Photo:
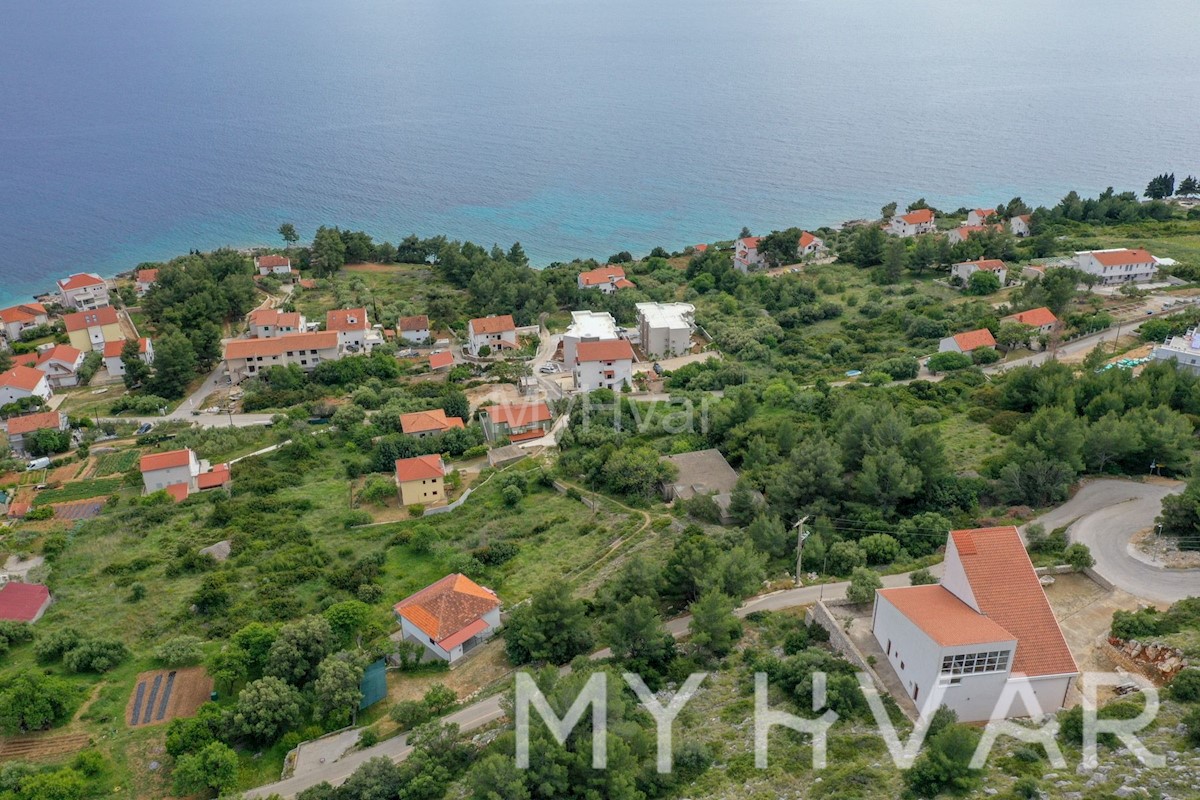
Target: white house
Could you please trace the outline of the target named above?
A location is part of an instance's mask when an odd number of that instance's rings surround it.
[[[255,258],[254,263],[259,275],[264,276],[269,275],[286,276],[290,276],[292,271],[290,259],[282,256],[274,255],[263,255]]]
[[[22,332],[28,329],[35,328],[49,323],[48,312],[41,303],[26,303],[0,310],[0,322],[3,326],[3,335],[10,342],[19,341]]]
[[[396,604],[394,610],[400,625],[402,638],[422,644],[429,653],[441,660],[453,663],[476,646],[488,640],[500,625],[500,601],[494,592],[475,583],[462,574],[452,574],[421,590]]]
[[[427,315],[418,315],[416,316],[401,317],[398,322],[398,331],[399,337],[410,344],[424,344],[430,342],[431,336],[429,319]]]
[[[230,483],[230,466],[226,463],[210,466],[207,461],[199,460],[190,448],[184,448],[179,450],[142,455],[139,464],[146,494],[165,489],[177,502],[196,492],[214,489],[226,489]]]
[[[195,454],[189,447],[168,452],[148,454],[141,456],[139,466],[144,484],[144,494],[168,488],[168,486],[183,484],[194,489],[194,485],[201,471],[200,463]]]
[[[992,225],[963,225],[951,230],[947,234],[947,238],[951,245],[965,241],[973,235],[986,231],[990,229],[998,231],[1003,230],[1003,226],[999,224]]]
[[[450,430],[464,428],[465,424],[463,418],[447,416],[444,410],[439,408],[409,413],[400,415],[401,432],[415,438],[423,438],[444,433]]]
[[[1155,347],[1150,357],[1157,361],[1175,361],[1178,368],[1200,375],[1200,328],[1189,329],[1184,335],[1169,338],[1163,343]]]
[[[486,346],[493,352],[502,349],[518,349],[515,323],[511,315],[501,315],[473,319],[468,322],[467,330],[468,338],[467,347],[470,354],[478,357],[481,349]]]
[[[903,215],[893,217],[887,225],[886,230],[889,234],[905,238],[936,231],[936,219],[932,209],[919,209]]]
[[[622,267],[614,265],[608,265],[588,271],[581,272],[578,277],[577,284],[579,289],[597,289],[606,294],[611,294],[622,288],[632,288],[636,285],[628,280]]]
[[[825,245],[823,240],[807,231],[803,231],[799,237],[797,249],[797,256],[801,258],[810,257],[815,255],[825,249]]]
[[[110,305],[107,284],[100,276],[92,273],[77,273],[66,278],[58,280],[57,284],[63,305],[81,311],[92,310]]]
[[[575,362],[578,343],[586,341],[608,341],[620,338],[618,327],[612,315],[607,312],[596,312],[588,310],[572,311],[572,321],[562,338],[564,364],[571,365]]]
[[[25,439],[40,430],[56,430],[61,432],[68,430],[69,422],[66,414],[58,411],[48,411],[12,417],[2,424],[6,431],[9,445],[13,453],[19,456],[25,455]]]
[[[321,361],[336,360],[342,357],[342,350],[339,345],[337,332],[329,331],[308,333],[292,334],[264,339],[238,339],[225,342],[224,360],[231,380],[235,383],[256,375],[272,366],[283,366],[295,365],[310,373]]]
[[[303,315],[297,312],[284,312],[274,308],[257,308],[247,315],[248,331],[254,338],[269,338],[285,335],[305,332],[307,323]]]
[[[1144,282],[1154,279],[1160,267],[1154,256],[1144,249],[1132,249],[1118,248],[1093,251],[1077,251],[1074,256],[1079,269],[1084,272],[1099,277],[1101,285],[1112,285],[1131,282]]]
[[[986,347],[996,347],[996,342],[989,329],[984,328],[961,333],[942,339],[939,344],[939,352],[956,352],[969,355],[977,348]]]
[[[747,273],[753,269],[759,268],[765,265],[765,257],[758,251],[761,237],[742,237],[735,242],[733,266],[743,273]]]
[[[577,345],[575,362],[573,371],[576,388],[582,391],[591,391],[602,388],[620,391],[624,385],[632,385],[632,368],[634,356],[630,343],[623,339],[606,341],[581,342]]]
[[[981,226],[985,224],[988,219],[997,213],[995,209],[974,209],[969,211],[966,220],[966,225],[971,226]]]
[[[547,404],[542,401],[528,403],[485,406],[479,409],[480,422],[487,440],[493,442],[501,438],[507,438],[513,443],[542,438],[550,430],[553,423],[553,416]]]
[[[56,345],[41,354],[37,361],[36,368],[46,374],[50,386],[54,389],[74,387],[78,384],[78,371],[83,364],[85,353],[69,345]]]
[[[951,268],[951,278],[959,278],[962,282],[963,286],[967,286],[970,276],[976,272],[983,271],[995,273],[1002,288],[1005,284],[1007,273],[1005,262],[995,259],[982,259],[980,260],[955,263]]]
[[[1009,221],[1009,228],[1012,235],[1023,238],[1031,235],[1031,229],[1030,224],[1032,215],[1026,214],[1012,217]]]
[[[105,367],[109,375],[113,377],[123,377],[125,373],[125,366],[121,357],[125,344],[125,340],[105,343],[103,354]],[[139,359],[148,365],[153,363],[154,357],[152,342],[147,338],[143,337],[138,340],[139,346]]]
[[[153,286],[157,282],[159,269],[141,269],[136,272],[135,283],[136,293],[138,297],[144,296]]]
[[[1029,326],[1034,329],[1034,338],[1041,334],[1049,334],[1061,327],[1060,320],[1045,306],[1016,313],[1002,318],[1001,323],[1010,322]]]
[[[951,531],[948,541],[940,584],[877,590],[871,629],[888,662],[917,708],[929,711],[946,704],[963,723],[1053,713],[1062,708],[1078,669],[1015,527]],[[999,705],[1005,691],[1017,693]]]
[[[353,352],[370,350],[384,341],[380,332],[372,328],[365,308],[329,310],[326,316],[326,331],[337,331],[339,345]]]
[[[47,401],[54,395],[46,374],[39,370],[28,366],[18,365],[0,374],[0,406],[16,402],[23,399],[34,397]]]
[[[642,352],[652,358],[663,358],[687,354],[691,349],[691,340],[695,327],[694,315],[695,307],[688,303],[676,302],[674,303],[639,303],[635,305],[639,318],[639,342]]]

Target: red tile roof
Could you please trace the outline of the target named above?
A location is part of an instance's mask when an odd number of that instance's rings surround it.
[[[10,502],[7,514],[8,518],[19,519],[24,518],[32,508],[32,504],[26,501]]]
[[[622,339],[588,342],[579,342],[576,346],[576,356],[578,362],[633,360],[633,353],[630,343]]]
[[[88,328],[120,323],[117,312],[113,307],[105,307],[94,310],[68,314],[63,317],[65,327],[68,332],[84,330]]]
[[[599,286],[625,278],[625,273],[623,267],[612,265],[608,265],[588,271],[581,272],[578,277],[580,283],[585,287]]]
[[[416,315],[418,316],[401,317],[398,326],[400,331],[417,331],[429,329],[429,319],[427,315]]]
[[[883,589],[878,592],[899,611],[940,645],[947,647],[1013,641],[1016,637],[996,622],[977,612],[944,587],[936,585],[929,585]]]
[[[83,355],[82,351],[68,345],[59,344],[46,351],[39,357],[38,362],[39,365],[47,363],[51,361],[59,361],[73,366],[79,362]]]
[[[1006,266],[1003,261],[996,259],[981,259],[981,260],[962,262],[954,266],[970,265],[975,266],[978,270],[996,272],[1006,270]]]
[[[338,346],[336,330],[307,333],[296,333],[270,338],[258,338],[234,340],[225,343],[225,360],[247,358],[259,356],[277,356],[290,351],[315,349],[319,350],[332,349]]]
[[[189,495],[189,488],[187,483],[177,483],[166,486],[163,490],[177,503],[187,499]]]
[[[40,382],[45,378],[45,374],[38,370],[27,366],[18,365],[5,372],[0,374],[0,386],[11,387],[31,392],[35,390]]]
[[[445,466],[440,454],[433,454],[398,460],[395,463],[395,472],[396,478],[399,483],[444,477],[445,473]]]
[[[517,443],[541,438],[549,434],[541,429],[536,429],[520,433],[510,434],[508,438],[511,443]]]
[[[209,472],[199,474],[197,478],[197,485],[199,490],[203,490],[215,488],[223,486],[230,482],[231,478],[230,466],[226,463],[215,465]]]
[[[397,614],[407,620],[439,643],[456,641],[458,634],[474,625],[476,633],[482,630],[476,623],[482,620],[483,616],[499,606],[500,602],[495,593],[475,583],[462,574],[452,574],[442,579],[396,604],[394,609]]]
[[[1018,642],[1012,673],[1033,676],[1077,673],[1078,669],[1015,526],[953,531],[951,536],[980,612],[1012,634]]]
[[[995,209],[976,208],[978,209],[974,209],[975,214],[985,220],[989,217],[997,213]]]
[[[79,273],[57,281],[57,283],[61,290],[66,291],[74,290],[91,286],[105,285],[105,281],[95,274],[85,273]]]
[[[314,279],[300,279],[298,283],[301,288],[308,289],[315,289],[317,286],[317,281]]]
[[[439,369],[453,365],[453,353],[447,352],[431,354],[429,357],[429,364],[431,369]]]
[[[58,411],[50,411],[9,418],[6,422],[7,430],[10,435],[17,434],[24,434],[43,429],[60,429],[63,418]]]
[[[532,403],[488,406],[481,409],[493,423],[506,424],[512,427],[519,427],[552,420],[552,415],[545,401]]]
[[[159,269],[143,269],[137,271],[136,282],[141,283],[152,283],[157,280]]]
[[[270,268],[286,266],[290,267],[290,259],[282,256],[274,255],[264,255],[256,258],[255,261],[257,267],[264,268],[262,267]]]
[[[432,409],[432,410],[401,414],[400,419],[403,434],[411,434],[435,431],[443,431],[455,428],[465,428],[463,419],[456,417],[447,417],[443,409]]]
[[[103,351],[104,358],[116,358],[121,356],[124,347],[127,340],[122,339],[105,343]],[[144,337],[138,339],[139,347],[139,353],[144,354],[148,351],[149,340]]]
[[[981,347],[994,347],[996,343],[994,338],[989,329],[980,329],[976,330],[957,334],[953,337],[961,351],[965,353]]]
[[[613,285],[617,288],[635,288],[636,284],[629,280],[624,278],[619,278],[621,279],[616,280]]]
[[[352,332],[368,330],[370,326],[366,308],[353,308],[328,311],[326,317],[326,331]]]
[[[909,224],[914,225],[932,222],[934,218],[932,209],[918,209],[902,216],[900,219]]]
[[[46,586],[39,584],[27,584],[10,581],[0,588],[0,619],[24,622],[30,622],[34,620],[50,600],[50,593]]]
[[[760,241],[762,237],[744,237],[738,240],[738,244],[741,245],[747,249],[757,249]]]
[[[249,323],[256,326],[265,326],[286,327],[299,330],[301,323],[301,315],[297,312],[283,312],[273,308],[258,308],[250,312],[247,318]]]
[[[190,463],[192,452],[189,448],[161,453],[154,453],[141,456],[140,461],[140,472],[144,473],[159,470],[186,466]]]
[[[1155,263],[1155,258],[1144,249],[1121,249],[1108,251],[1092,251],[1091,255],[1104,266],[1119,266],[1148,263]]]
[[[803,231],[800,236],[798,244],[800,248],[806,248],[816,241],[816,237],[809,232]]]
[[[474,319],[469,322],[469,327],[474,334],[491,334],[515,331],[516,327],[515,323],[511,315],[502,315]]]
[[[1004,317],[1004,320],[1011,320],[1021,324],[1039,327],[1058,323],[1058,318],[1046,307],[1040,307]]]
[[[709,246],[708,244],[698,244],[693,246],[693,250],[698,253],[702,253],[706,252]]]
[[[30,324],[35,322],[38,316],[44,316],[48,313],[41,303],[26,303],[0,310],[0,322],[7,324],[13,323]]]

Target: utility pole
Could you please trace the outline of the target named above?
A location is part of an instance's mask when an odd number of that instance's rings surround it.
[[[804,531],[804,524],[810,516],[804,515],[793,527],[797,529],[797,550],[796,573],[795,580],[798,587],[802,585],[802,547],[809,534]]]

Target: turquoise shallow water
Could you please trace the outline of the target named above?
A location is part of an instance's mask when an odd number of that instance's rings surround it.
[[[487,244],[521,241],[536,263],[732,237],[744,224],[759,232],[796,223],[812,226],[873,214],[885,201],[925,198],[948,207],[1006,200],[1014,194],[1048,204],[1070,189],[1141,188],[1152,173],[1200,171],[1200,85],[1180,49],[1200,18],[1193,0],[1129,3],[1106,0],[1013,0],[1000,4],[920,0],[899,4],[877,0],[603,0],[338,0],[106,0],[7,0],[0,33],[0,303],[49,288],[54,277],[80,269],[111,273],[196,248],[274,242],[277,225],[291,220],[307,238],[322,223],[363,228],[382,238],[442,233]]]

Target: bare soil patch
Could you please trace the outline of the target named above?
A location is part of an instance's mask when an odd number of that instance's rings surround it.
[[[138,675],[126,709],[125,722],[131,727],[164,723],[174,718],[192,716],[200,705],[209,699],[213,686],[213,681],[201,666],[170,670],[158,670],[145,672]]]
[[[13,737],[8,737],[0,741],[0,761],[21,760],[52,759],[77,752],[88,746],[91,737],[83,733],[52,736],[36,735]]]

